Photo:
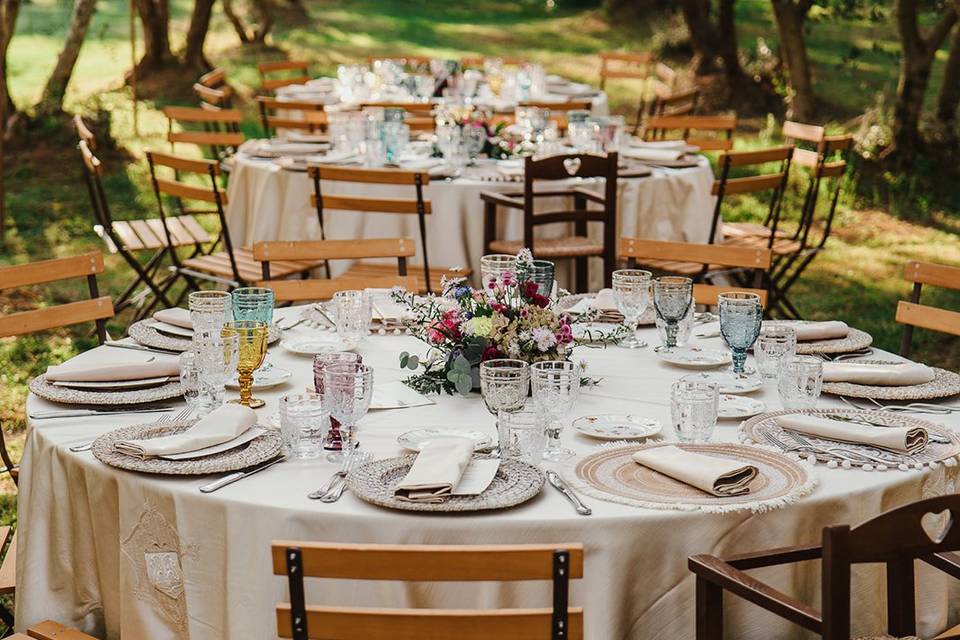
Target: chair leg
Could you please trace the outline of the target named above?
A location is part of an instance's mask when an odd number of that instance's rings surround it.
[[[696,640],[722,640],[723,634],[723,590],[718,586],[700,577],[696,577]]]
[[[588,292],[588,262],[589,258],[585,257],[577,257],[575,260],[575,283],[576,293],[584,293]]]

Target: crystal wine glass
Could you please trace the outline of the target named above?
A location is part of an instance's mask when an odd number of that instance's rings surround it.
[[[630,331],[630,335],[619,342],[619,346],[626,348],[642,348],[647,346],[646,342],[639,339],[636,334],[639,320],[649,304],[650,292],[650,286],[652,275],[650,271],[631,269],[615,270],[612,275],[612,287],[617,308],[624,315],[624,323]]]
[[[481,257],[480,261],[481,269],[481,283],[485,291],[489,294],[491,289],[490,283],[495,281],[503,274],[507,272],[515,272],[517,267],[517,260],[516,256],[507,254],[489,254]]]
[[[678,276],[662,276],[654,279],[654,305],[657,316],[665,323],[666,340],[663,346],[667,349],[674,349],[677,345],[677,334],[679,322],[684,318],[693,302],[693,282],[690,278]]]
[[[744,376],[744,365],[748,349],[755,343],[760,333],[762,320],[762,307],[759,295],[748,292],[727,292],[719,294],[718,299],[720,322],[720,330],[724,341],[733,353],[733,373],[738,376]]]
[[[323,373],[328,365],[340,363],[362,363],[362,355],[352,352],[333,352],[315,355],[313,365],[315,389],[316,393],[323,397],[325,391]],[[341,437],[339,429],[340,425],[339,421],[331,415],[330,422],[330,428],[324,440],[324,448],[332,452],[327,457],[328,461],[339,462],[343,458]]]
[[[548,461],[559,462],[575,455],[573,451],[561,447],[559,438],[563,427],[563,417],[571,411],[579,396],[581,371],[579,365],[566,361],[541,361],[531,365],[531,384],[534,403],[545,416],[548,422],[546,432],[548,437],[547,446],[543,456]]]
[[[231,332],[223,332],[219,335],[195,333],[192,341],[193,349],[196,355],[202,389],[207,397],[209,412],[224,404],[225,384],[237,369],[239,356],[239,335]]]
[[[239,342],[239,354],[237,366],[240,395],[239,399],[230,401],[254,408],[265,406],[264,400],[252,398],[253,372],[263,364],[267,349],[267,326],[264,322],[252,321],[234,321],[226,323],[222,331],[223,336],[237,335]]]
[[[197,332],[215,334],[220,333],[225,323],[232,319],[232,297],[230,293],[223,291],[197,291],[189,293],[188,302],[193,330]]]
[[[324,369],[324,399],[331,416],[339,420],[343,449],[350,456],[353,450],[356,423],[367,413],[373,394],[373,369],[367,365],[356,363],[346,363],[342,362],[329,365]]]

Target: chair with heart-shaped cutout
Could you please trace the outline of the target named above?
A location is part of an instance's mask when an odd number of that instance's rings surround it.
[[[960,580],[960,555],[953,552],[960,550],[960,526],[955,526],[960,510],[960,493],[918,501],[886,512],[856,526],[840,525],[825,527],[822,531],[822,544],[784,548],[720,558],[712,555],[698,555],[688,558],[689,569],[696,575],[696,640],[720,640],[723,636],[723,592],[729,592],[812,632],[827,640],[849,640],[851,617],[851,567],[858,564],[879,563],[886,565],[887,635],[876,638],[908,638],[917,634],[915,598],[915,560],[920,560]],[[821,606],[819,610],[760,581],[745,572],[749,570],[818,559],[822,562]],[[937,637],[942,639],[960,637],[951,630]]]

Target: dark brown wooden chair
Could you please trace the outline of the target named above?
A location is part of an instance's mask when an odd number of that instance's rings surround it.
[[[887,593],[887,632],[895,638],[916,635],[915,600],[915,560],[920,560],[960,580],[960,557],[954,551],[960,550],[960,493],[923,500],[891,510],[854,527],[847,525],[828,526],[822,529],[822,544],[742,554],[722,559],[712,555],[697,555],[689,558],[688,566],[696,576],[696,640],[719,640],[723,638],[723,594],[728,592],[752,603],[827,640],[849,640],[851,619],[851,567],[858,564],[877,563],[885,565]],[[820,611],[748,575],[749,570],[820,559],[822,601]],[[928,513],[943,516],[940,523],[923,520]]]
[[[328,118],[323,105],[315,102],[288,100],[280,100],[276,98],[267,96],[257,96],[256,100],[259,108],[262,126],[267,137],[275,135],[277,129],[294,129],[314,133],[321,133],[326,131],[328,123]]]
[[[379,239],[300,241],[264,241],[255,243],[253,247],[253,258],[261,262],[263,279],[257,286],[271,288],[275,293],[275,299],[279,302],[330,299],[337,291],[354,289],[403,287],[409,291],[419,291],[419,284],[416,277],[407,274],[407,260],[415,254],[415,241],[410,238],[385,238]],[[336,260],[354,260],[379,258],[397,258],[396,274],[369,278],[345,277],[318,279],[274,279],[270,262],[277,260],[312,262],[323,261],[326,266]]]
[[[200,107],[210,110],[229,109],[232,105],[233,90],[227,83],[226,71],[222,68],[216,68],[202,75],[192,87],[200,102]]]
[[[914,284],[910,301],[899,301],[896,311],[896,321],[904,325],[899,353],[904,356],[909,356],[911,350],[914,327],[960,336],[960,313],[948,310],[920,304],[922,288],[924,284],[956,290],[960,290],[960,267],[956,267],[912,261],[905,266],[905,279]]]
[[[389,638],[393,640],[456,639],[463,640],[513,639],[518,640],[583,640],[583,608],[569,606],[569,580],[583,578],[583,548],[581,544],[457,546],[423,545],[391,545],[274,541],[272,547],[273,575],[287,576],[291,602],[278,604],[276,609],[279,637],[295,639],[360,640],[370,638]],[[552,608],[520,609],[391,609],[362,607],[306,606],[304,592],[304,577],[363,580],[432,582],[519,581],[553,581],[553,604]]]
[[[386,213],[417,216],[423,259],[423,267],[414,269],[414,274],[427,292],[440,291],[442,277],[455,278],[469,277],[471,271],[467,268],[436,267],[430,264],[427,249],[428,241],[425,217],[433,214],[431,201],[425,198],[423,189],[430,183],[429,173],[394,169],[376,169],[356,168],[328,165],[310,165],[307,172],[314,185],[314,192],[311,196],[311,203],[316,209],[322,236],[325,240],[324,219],[329,211]],[[390,265],[374,263],[356,262],[343,276],[351,278],[369,278],[395,275]],[[411,198],[378,198],[362,195],[365,191],[362,185],[393,185],[397,188],[408,187]],[[356,195],[323,195],[323,182],[355,183],[359,186]]]
[[[599,257],[604,261],[604,286],[610,286],[616,262],[617,188],[617,153],[611,153],[605,156],[585,154],[557,155],[538,160],[528,156],[525,161],[524,186],[523,192],[481,192],[480,196],[485,205],[484,238],[484,253],[516,254],[523,247],[530,248],[536,258],[552,260],[571,259],[575,260],[577,292],[585,292],[588,288],[588,258]],[[497,219],[498,207],[523,211],[524,233],[522,240],[505,240],[497,238]],[[580,187],[541,191],[534,191],[535,182],[564,180],[572,177],[605,179],[604,196]],[[535,227],[556,223],[573,224],[573,234],[557,238],[534,238]],[[544,197],[562,197],[572,199],[573,208],[564,210],[543,212],[535,212],[536,199]],[[588,225],[591,221],[603,225],[602,239],[598,240],[588,236]],[[588,209],[588,203],[599,205],[600,209]]]
[[[294,84],[303,84],[310,80],[309,69],[309,62],[302,60],[284,60],[261,63],[257,66],[261,81],[261,90],[268,92],[274,91],[278,88]]]

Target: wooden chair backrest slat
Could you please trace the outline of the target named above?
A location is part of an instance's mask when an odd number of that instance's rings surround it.
[[[81,139],[78,145],[84,165],[88,171],[99,176],[102,175],[102,165],[99,160],[91,151],[86,140]]]
[[[266,121],[268,127],[272,129],[282,128],[287,129],[310,130],[315,130],[319,128],[324,128],[327,124],[327,118],[325,113],[321,112],[301,112],[302,118],[267,116]]]
[[[203,86],[211,88],[218,88],[226,82],[226,71],[222,68],[216,68],[201,76],[198,80],[198,83]]]
[[[801,140],[819,145],[824,138],[825,132],[825,127],[818,125],[806,124],[788,120],[784,122],[782,129],[782,135],[786,138]]]
[[[850,563],[870,563],[901,559],[912,559],[936,553],[960,550],[960,494],[950,494],[913,502],[890,510],[849,529],[849,537],[845,555]],[[940,541],[932,541],[922,525],[923,516],[928,513],[937,514],[949,510],[949,516]],[[826,538],[831,526],[823,530]]]
[[[814,169],[821,163],[821,156],[819,152],[807,149],[797,148],[794,151],[792,162],[799,166]]]
[[[685,139],[687,144],[698,147],[701,151],[728,151],[733,148],[734,142],[732,139],[718,139],[689,137]]]
[[[819,175],[822,177],[839,177],[845,174],[847,167],[847,163],[844,161],[836,161],[834,162],[828,162],[823,164],[819,171]]]
[[[773,189],[777,189],[782,185],[783,177],[783,173],[775,173],[748,177],[727,179],[725,186],[723,190],[724,195],[731,195],[747,193],[753,193]],[[718,180],[713,183],[711,191],[712,195],[718,195],[721,183],[722,182]]]
[[[914,283],[927,284],[952,289],[960,289],[960,267],[956,267],[916,261],[911,261],[906,264],[904,271],[904,276],[907,281]]]
[[[276,110],[280,109],[302,111],[315,111],[320,112],[324,111],[324,105],[320,103],[306,101],[290,100],[283,100],[270,96],[256,96],[257,103],[269,110]]]
[[[899,301],[897,306],[895,319],[899,323],[949,334],[960,336],[960,313],[939,308],[905,301]]]
[[[211,122],[224,123],[234,123],[238,124],[242,123],[242,112],[236,109],[222,109],[214,111],[204,109],[197,107],[167,106],[162,109],[164,114],[168,119],[186,122],[213,123]]]
[[[88,635],[76,629],[69,628],[52,620],[48,620],[31,626],[27,629],[27,637],[36,640],[97,640],[92,636]]]
[[[366,640],[370,638],[389,638],[393,640],[421,640],[425,638],[457,638],[461,640],[488,640],[492,638],[508,638],[518,640],[551,640],[552,609],[452,610],[402,610],[307,607],[307,628],[323,630],[316,638],[335,638],[339,640]],[[583,639],[583,613],[581,608],[571,607],[568,611],[568,628],[566,637],[570,640]],[[292,637],[289,606],[282,605],[277,606],[278,634],[283,638]]]
[[[405,276],[398,275],[368,278],[347,278],[296,280],[265,280],[258,282],[257,286],[273,289],[277,302],[291,302],[313,300],[330,300],[336,292],[346,290],[361,290],[369,288],[382,289],[388,289],[399,286],[408,291],[414,292],[419,291],[419,282],[417,276]]]
[[[236,146],[244,142],[244,134],[236,132],[181,131],[168,133],[167,140],[170,142],[177,142],[192,143],[200,145],[211,145]]]
[[[620,241],[619,253],[621,257],[655,260],[662,260],[686,262],[696,262],[702,264],[712,264],[728,267],[735,267],[766,270],[770,267],[772,259],[772,250],[730,246],[646,240],[624,236]]]
[[[361,109],[392,108],[401,109],[413,113],[433,113],[434,105],[430,103],[417,102],[391,101],[389,102],[379,102],[361,103]]]
[[[318,177],[322,180],[376,184],[387,184],[416,185],[418,175],[421,185],[428,185],[430,181],[429,173],[421,172],[374,168],[370,169],[344,167],[335,165],[310,165],[307,170],[310,178]]]
[[[221,88],[213,88],[205,86],[199,83],[194,83],[193,88],[194,92],[200,100],[207,104],[214,106],[218,106],[223,105],[228,102],[232,94],[232,90],[226,85]]]
[[[253,243],[253,259],[259,261],[274,261],[278,260],[299,261],[353,259],[399,257],[411,257],[415,255],[416,247],[414,240],[410,238],[378,238],[374,239],[298,241],[264,241]]]
[[[603,60],[612,61],[627,62],[637,64],[648,64],[653,62],[654,58],[653,54],[649,52],[600,52],[599,55]]]
[[[761,306],[766,307],[768,296],[768,292],[761,289],[694,283],[693,288],[694,298],[697,304],[712,307],[717,305],[719,295],[723,293],[734,292],[742,292],[755,294],[760,297]]]
[[[647,129],[656,130],[690,130],[733,131],[737,125],[737,116],[652,116],[647,123]]]
[[[433,131],[436,127],[436,122],[434,118],[429,116],[420,117],[407,115],[404,121],[409,127],[411,131]]]
[[[583,575],[583,546],[579,544],[482,545],[392,545],[337,543],[294,542],[280,540],[272,543],[273,570],[275,575],[286,575],[285,549],[292,547],[300,548],[302,555],[302,572],[305,577],[369,580],[433,581],[498,581],[553,580],[553,554],[559,550],[569,551],[569,579],[580,579]]]
[[[261,89],[267,91],[272,91],[279,88],[295,84],[304,84],[310,80],[310,76],[306,75],[276,79],[264,79],[261,83]]]
[[[719,159],[719,163],[729,162],[729,166],[736,167],[784,161],[792,157],[794,150],[793,145],[786,145],[767,149],[744,151],[732,151],[725,154]]]
[[[826,136],[824,136],[822,143],[826,152],[842,152],[846,151],[853,146],[854,141],[854,137],[849,134]]]
[[[76,114],[73,118],[74,127],[81,141],[85,141],[91,150],[96,149],[96,139],[94,134],[87,126],[80,114]]]
[[[41,309],[19,312],[0,317],[0,337],[16,336],[85,322],[111,318],[114,314],[111,298],[107,296],[102,296],[97,298],[58,305]]]
[[[405,214],[416,214],[420,212],[420,207],[416,199],[388,198],[373,198],[357,196],[324,195],[323,200],[323,210],[331,210],[388,213]],[[423,204],[423,213],[427,215],[432,214],[432,204],[426,200]],[[316,195],[312,194],[311,199],[312,206],[317,206]]]
[[[548,109],[553,112],[559,112],[564,113],[573,110],[590,110],[592,105],[591,101],[587,100],[571,101],[561,103],[546,101],[527,100],[519,103],[519,107],[530,107],[535,108]]]
[[[0,267],[0,290],[5,290],[13,288],[47,283],[65,279],[101,274],[104,270],[103,256],[100,252],[95,251],[70,257],[58,258],[17,265]]]
[[[176,181],[157,178],[156,184],[159,191],[168,195],[184,199],[216,203],[219,196],[219,201],[223,204],[227,204],[227,196],[226,192],[215,193],[210,187],[203,187]]]
[[[208,174],[212,169],[213,175],[220,175],[221,171],[219,163],[206,159],[186,158],[156,151],[148,151],[147,153],[152,159],[155,165],[170,167],[178,171],[185,171],[197,173]]]

